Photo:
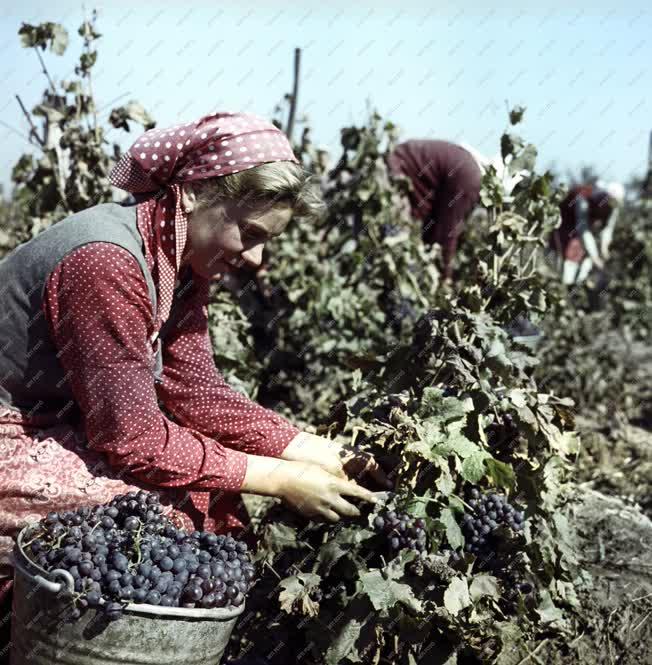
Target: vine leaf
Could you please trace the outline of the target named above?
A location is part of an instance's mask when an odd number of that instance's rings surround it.
[[[315,617],[319,612],[319,604],[311,599],[309,595],[312,590],[319,587],[321,579],[319,575],[312,573],[300,573],[283,580],[278,585],[283,589],[279,595],[279,601],[282,610],[290,614],[296,611],[308,616]]]
[[[489,596],[490,597],[497,600],[500,596],[500,591],[497,578],[493,576],[485,574],[477,574],[474,578],[471,583],[469,591],[471,598],[474,603],[483,597]]]
[[[463,609],[471,605],[471,598],[469,594],[469,589],[467,583],[464,579],[455,577],[450,583],[444,594],[444,605],[450,614],[455,616]]]
[[[487,475],[496,486],[511,490],[514,487],[515,479],[514,471],[512,466],[508,464],[490,457],[484,460]]]
[[[461,473],[462,477],[468,482],[476,485],[485,474],[485,460],[490,459],[491,455],[487,451],[479,450],[479,451],[466,458],[462,464]]]
[[[386,579],[379,570],[373,570],[360,575],[360,580],[363,590],[369,598],[374,608],[378,611],[385,612],[399,603],[413,610],[418,612],[422,611],[422,603],[415,596],[412,589],[409,585]]]
[[[453,549],[456,549],[464,545],[464,538],[453,512],[450,508],[446,508],[441,511],[440,519],[439,520],[445,528],[446,538]]]

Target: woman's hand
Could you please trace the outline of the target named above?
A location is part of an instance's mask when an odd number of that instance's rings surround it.
[[[346,449],[338,442],[316,435],[301,431],[288,445],[280,456],[283,460],[312,463],[321,467],[333,475],[343,478],[351,478],[358,479],[366,475],[370,477],[383,487],[388,488],[393,485],[371,454],[360,451]]]
[[[334,475],[316,465],[299,462],[289,462],[285,470],[287,477],[280,490],[280,497],[293,509],[307,517],[322,518],[334,523],[342,517],[356,517],[360,515],[359,509],[344,498],[353,497],[374,503],[377,501],[373,493],[351,481]]]

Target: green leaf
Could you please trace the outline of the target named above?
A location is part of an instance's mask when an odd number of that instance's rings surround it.
[[[450,614],[456,616],[463,609],[471,605],[471,600],[467,583],[464,579],[456,577],[451,580],[448,587],[444,593],[444,605]]]
[[[51,22],[46,22],[35,26],[24,22],[18,32],[21,39],[21,44],[25,47],[39,47],[44,51],[47,47],[54,53],[61,56],[65,51],[69,41],[67,32],[63,26],[59,24]]]
[[[147,130],[153,128],[156,124],[153,119],[140,103],[132,100],[123,106],[114,108],[111,112],[109,120],[114,127],[118,128],[122,128],[126,131],[131,131],[128,122],[130,119],[140,124]]]
[[[482,479],[485,474],[485,460],[491,458],[491,455],[486,451],[480,450],[464,460],[461,470],[462,477],[469,483],[476,484]]]
[[[282,590],[279,594],[279,602],[282,610],[289,614],[298,611],[299,613],[313,617],[317,615],[319,611],[319,604],[310,599],[309,595],[312,590],[318,587],[321,580],[319,575],[311,573],[300,573],[283,580],[278,583]]]
[[[379,570],[375,570],[360,574],[360,580],[363,590],[367,595],[375,609],[382,612],[385,612],[399,603],[419,613],[422,609],[422,603],[415,597],[412,589],[409,585],[386,579]]]
[[[453,512],[450,508],[446,508],[441,511],[441,514],[439,520],[445,528],[446,537],[452,548],[456,549],[464,545],[464,538]]]
[[[296,549],[300,547],[300,543],[297,536],[297,529],[281,523],[269,523],[265,525],[262,540],[262,546],[259,551],[265,555],[265,560],[272,562],[276,554],[286,549]]]
[[[492,457],[488,457],[484,462],[486,470],[486,474],[492,481],[494,485],[507,489],[511,489],[514,487],[515,479],[515,474],[511,465],[507,463],[497,460]]]
[[[419,416],[432,422],[443,423],[448,423],[456,420],[465,418],[468,408],[464,402],[455,397],[443,397],[443,392],[440,388],[428,387],[424,389],[419,408],[417,412]]]
[[[454,453],[463,459],[467,458],[475,454],[480,450],[478,446],[462,434],[458,433],[450,432],[447,439],[446,443],[436,448],[436,451],[440,454],[447,454]]]
[[[56,24],[52,24],[50,50],[58,55],[62,55],[65,51],[68,45],[69,41],[68,33],[62,25]]]
[[[541,601],[536,610],[540,618],[542,623],[546,624],[553,623],[560,620],[563,620],[563,612],[554,605],[549,591],[544,590],[540,593]]]
[[[435,485],[441,495],[448,496],[455,490],[455,482],[451,474],[447,460],[440,459],[434,463],[440,462],[438,464],[441,473],[435,482]]]
[[[511,389],[507,394],[508,397],[517,408],[524,408],[527,404],[527,398],[525,393],[523,390],[515,389]]]
[[[369,529],[365,529],[357,527],[343,527],[320,548],[317,555],[317,559],[323,568],[322,571],[324,575],[328,574],[334,565],[354,547],[374,536],[374,532]]]
[[[361,662],[355,644],[360,635],[363,624],[361,620],[351,619],[345,624],[337,635],[333,640],[325,654],[325,665],[341,665],[345,658],[353,662]]]
[[[483,597],[488,596],[496,600],[498,600],[500,596],[500,590],[497,578],[487,574],[479,574],[474,577],[469,588],[470,596],[474,603]]]

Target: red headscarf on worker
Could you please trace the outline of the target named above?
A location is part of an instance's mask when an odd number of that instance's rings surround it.
[[[155,321],[154,338],[169,315],[174,289],[187,236],[187,211],[181,208],[181,183],[217,177],[245,170],[267,162],[288,161],[299,163],[284,133],[271,123],[253,114],[222,112],[204,116],[198,120],[164,129],[153,129],[142,134],[115,166],[109,175],[112,185],[132,193],[157,193],[137,205],[137,224],[154,261],[154,279],[157,286],[158,310]]]

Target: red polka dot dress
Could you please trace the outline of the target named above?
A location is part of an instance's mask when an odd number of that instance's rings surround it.
[[[110,243],[94,242],[77,249],[60,262],[45,285],[44,308],[54,341],[83,417],[88,447],[106,454],[111,467],[157,487],[189,490],[194,508],[204,515],[202,528],[215,528],[220,520],[226,520],[226,527],[242,526],[227,510],[234,498],[224,494],[220,510],[214,491],[237,492],[241,487],[247,467],[246,454],[278,456],[299,430],[283,418],[246,398],[225,383],[214,363],[207,322],[208,280],[196,279],[179,321],[163,344],[163,383],[156,387],[153,380],[154,352],[150,340],[155,327],[147,285],[136,260],[127,250]],[[174,417],[174,422],[161,411],[161,405]]]

